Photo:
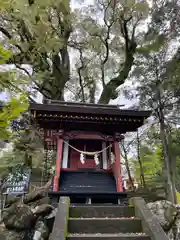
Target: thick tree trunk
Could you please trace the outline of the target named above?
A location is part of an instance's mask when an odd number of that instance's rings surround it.
[[[111,99],[113,99],[117,98],[116,89],[124,83],[128,76],[133,64],[134,60],[134,55],[136,51],[137,44],[136,44],[134,36],[135,32],[136,24],[134,25],[131,40],[129,37],[130,35],[128,31],[128,23],[131,19],[131,16],[130,18],[126,20],[122,17],[121,22],[120,20],[120,25],[122,36],[124,37],[125,43],[125,60],[123,65],[120,69],[117,77],[112,78],[104,87],[103,85],[103,90],[100,97],[99,102],[100,103],[104,104],[108,104]]]
[[[177,201],[175,194],[175,185],[173,183],[173,176],[172,178],[173,172],[171,168],[170,159],[168,152],[168,147],[167,140],[165,132],[165,125],[163,120],[161,118],[160,123],[160,135],[162,143],[163,150],[164,162],[164,167],[165,185],[165,190],[167,199],[173,203],[176,203]]]
[[[140,143],[138,129],[137,130],[137,155],[138,161],[140,168],[140,177],[141,183],[143,187],[146,187],[146,183],[144,173],[143,166],[140,155]]]
[[[158,107],[156,111],[158,119],[159,119],[160,127],[160,136],[162,144],[164,161],[164,168],[165,186],[165,191],[167,199],[173,203],[175,203],[177,202],[175,184],[174,174],[173,171],[174,171],[169,154],[167,138],[166,133],[166,129],[165,124],[164,115],[162,107],[161,94],[160,86],[158,84],[157,87],[157,93]]]
[[[66,83],[69,79],[70,73],[70,69],[69,54],[67,50],[67,48],[66,46],[60,51],[61,55],[61,59],[58,53],[54,55],[52,59],[53,65],[53,72],[52,70],[53,78],[51,87],[52,97],[50,97],[54,100],[59,100],[64,101],[64,95],[65,85]]]
[[[102,104],[108,104],[111,99],[115,99],[117,96],[115,94],[117,88],[123,84],[128,76],[130,71],[133,64],[134,59],[133,54],[134,56],[135,49],[134,52],[131,52],[127,54],[127,57],[125,62],[124,65],[123,69],[122,69],[117,77],[111,79],[104,87],[99,100],[98,102]]]

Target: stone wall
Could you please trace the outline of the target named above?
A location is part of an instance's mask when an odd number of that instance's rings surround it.
[[[51,199],[47,195],[47,187],[49,187],[48,183],[45,187],[39,188],[28,194],[23,199],[18,197],[8,197],[6,203],[4,210],[2,212],[2,220],[0,226],[0,240],[7,240],[5,239],[12,240],[45,240],[49,239],[49,236],[52,230],[53,225],[55,217],[57,210],[52,204]]]

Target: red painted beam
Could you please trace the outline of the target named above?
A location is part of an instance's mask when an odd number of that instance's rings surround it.
[[[53,191],[57,192],[59,189],[59,182],[61,167],[62,156],[63,146],[63,141],[60,137],[60,139],[58,139],[57,146],[57,151],[56,166],[56,174],[54,178],[54,180]]]
[[[64,139],[87,139],[108,141],[113,141],[113,137],[109,135],[101,134],[103,133],[93,132],[89,132],[89,133],[84,131],[84,132],[73,131],[69,131],[64,134]]]
[[[111,137],[107,137],[106,139],[106,136],[102,136],[97,134],[89,134],[83,133],[85,134],[79,134],[72,136],[74,135],[70,136],[64,136],[65,141],[66,140],[73,139],[80,139],[99,140],[107,141],[111,141],[114,139]]]
[[[116,141],[114,143],[115,158],[115,162],[113,168],[114,175],[116,180],[116,184],[117,192],[123,192],[123,185],[121,173],[121,163],[120,154],[119,143],[120,142]]]

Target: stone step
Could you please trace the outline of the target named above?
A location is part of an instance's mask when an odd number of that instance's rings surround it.
[[[131,217],[135,216],[135,212],[133,207],[123,206],[117,206],[119,205],[111,206],[102,206],[104,205],[97,206],[89,205],[85,205],[83,206],[71,206],[70,209],[70,217],[73,218],[106,218],[127,217]]]
[[[80,218],[74,219],[76,218],[70,218],[68,224],[68,232],[71,233],[110,233],[108,234],[121,232],[124,233],[138,233],[142,232],[141,222],[140,219],[124,218]]]
[[[150,240],[150,237],[143,233],[136,234],[136,233],[125,233],[107,234],[101,234],[97,233],[99,234],[69,234],[67,238],[67,240],[112,240],[110,239],[115,240]]]

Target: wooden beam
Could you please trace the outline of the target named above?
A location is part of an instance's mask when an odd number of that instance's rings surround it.
[[[115,161],[114,166],[113,165],[113,170],[116,181],[117,192],[123,192],[123,185],[121,171],[121,165],[120,154],[119,143],[116,139],[114,142]]]
[[[90,133],[82,132],[73,131],[69,131],[64,134],[64,138],[65,140],[74,139],[82,139],[97,140],[109,141],[113,141],[113,137],[112,136],[99,133],[92,133],[94,132]]]
[[[63,139],[61,138],[59,138],[57,142],[57,151],[56,166],[56,174],[54,178],[53,192],[54,191],[56,192],[59,191],[59,181],[60,177],[61,165],[62,158],[63,144]]]
[[[106,143],[104,140],[102,143],[102,149],[103,149],[105,149],[106,150],[104,150],[103,150],[102,154],[103,168],[103,169],[107,170],[108,166],[107,161],[107,153],[106,149],[104,148],[106,148]]]

